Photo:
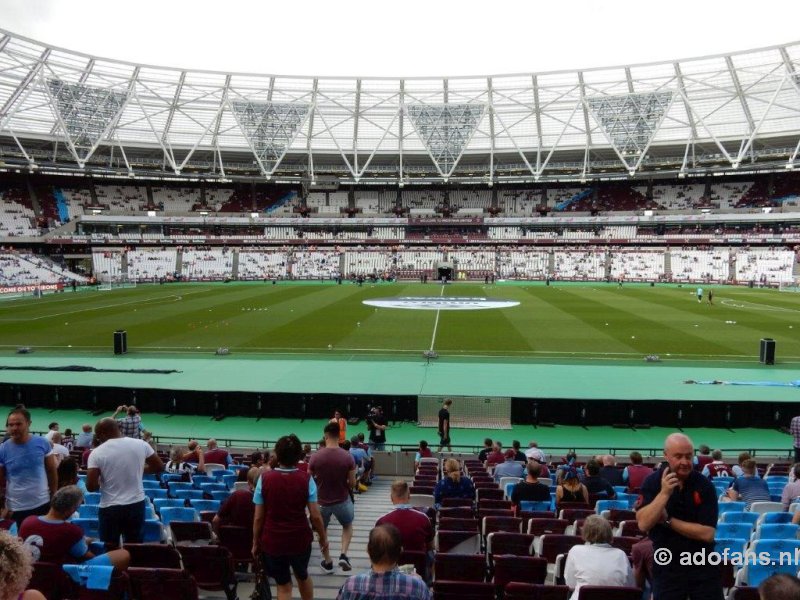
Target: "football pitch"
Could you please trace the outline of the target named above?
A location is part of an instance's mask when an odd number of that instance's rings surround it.
[[[645,355],[656,354],[663,360],[753,361],[761,337],[775,338],[780,362],[800,362],[800,294],[714,285],[714,303],[696,301],[696,286],[590,283],[500,283],[493,285],[458,283],[448,285],[407,283],[351,284],[297,282],[259,283],[208,283],[141,285],[133,289],[91,290],[50,295],[40,299],[22,298],[0,301],[0,353],[11,354],[21,345],[59,354],[109,353],[114,330],[127,329],[129,353],[206,354],[224,346],[236,352],[274,354],[419,356],[430,349],[443,357],[472,356],[482,357],[641,360]],[[478,310],[415,310],[369,306],[362,301],[400,297],[482,298],[520,303],[516,306]]]

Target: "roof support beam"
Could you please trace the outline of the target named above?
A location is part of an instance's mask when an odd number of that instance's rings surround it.
[[[584,154],[584,162],[582,172],[584,177],[589,170],[590,154],[590,150],[592,145],[592,141],[590,127],[588,106],[586,100],[585,86],[583,72],[579,71],[578,74],[581,103],[583,108],[586,142]]]
[[[541,174],[541,169],[542,135],[540,103],[539,94],[538,79],[536,75],[532,75],[532,80],[535,116],[537,132],[537,145],[536,168],[536,178]]]
[[[353,142],[353,148],[354,158],[353,162],[354,170],[357,174],[359,172],[358,163],[358,133],[360,114],[361,88],[362,82],[360,78],[356,82],[356,89],[354,113]],[[358,181],[358,176],[356,176],[356,181]]]
[[[27,91],[30,93],[28,88],[34,79],[38,75],[51,52],[51,48],[46,48],[41,54],[38,60],[36,67],[29,72],[20,84],[14,91],[0,110],[0,128],[2,128],[2,121],[7,115],[10,109],[23,93]]]
[[[490,184],[493,180],[494,176],[494,157],[496,140],[495,135],[495,125],[494,121],[495,113],[493,103],[493,89],[492,78],[488,76],[487,81],[488,107],[489,111],[490,146],[490,154],[489,173],[488,173]]]
[[[692,111],[692,107],[688,101],[685,85],[681,69],[679,63],[675,62],[673,66],[677,81],[680,94],[683,100],[691,133],[691,141],[694,142],[697,138],[697,131]]]

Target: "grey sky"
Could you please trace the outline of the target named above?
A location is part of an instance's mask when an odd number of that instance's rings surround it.
[[[800,2],[788,0],[727,0],[672,0],[659,2],[594,0],[550,1],[405,0],[401,2],[352,0],[296,0],[280,2],[259,0],[0,0],[0,28],[50,44],[99,56],[149,64],[228,71],[309,75],[405,76],[495,74],[585,68],[691,57],[786,43],[799,39]]]

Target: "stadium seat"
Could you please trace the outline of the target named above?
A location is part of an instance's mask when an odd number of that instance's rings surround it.
[[[481,582],[485,581],[486,577],[486,568],[484,556],[481,554],[467,554],[445,553],[437,552],[434,558],[434,572],[435,580]]]
[[[563,519],[549,518],[533,518],[528,521],[527,533],[531,534],[535,536],[540,536],[546,534],[563,534],[571,523]]]
[[[180,568],[151,568],[129,567],[128,572],[133,597],[137,600],[161,600],[167,598],[171,600],[198,600],[197,586],[192,576],[186,571]]]
[[[77,600],[128,600],[131,596],[131,590],[129,577],[126,571],[121,571],[113,569],[108,589],[104,590],[91,589],[84,585],[80,586],[77,596]],[[75,566],[76,570],[82,574],[84,573]],[[63,568],[66,570],[70,567],[66,564]],[[97,567],[89,566],[89,570]]]
[[[759,514],[741,511],[730,511],[719,514],[719,523],[750,523],[753,527],[760,518]],[[766,514],[772,514],[771,512]]]
[[[28,583],[27,589],[35,589],[39,591],[49,600],[60,600],[77,596],[79,586],[65,573],[60,565],[54,563],[44,562],[34,562],[31,579]]]
[[[130,567],[154,568],[181,569],[181,563],[180,556],[173,546],[164,544],[154,543],[132,544],[125,543],[122,547],[129,552],[131,557],[130,563]]]
[[[97,492],[89,492],[84,494],[84,503],[87,504],[99,505],[101,498],[101,493]]]
[[[426,582],[430,582],[430,574],[428,568],[428,553],[425,551],[411,551],[403,550],[397,564],[400,565],[410,564],[414,566],[415,572]]]
[[[642,596],[642,590],[634,587],[591,586],[581,586],[579,590],[578,600],[641,600]]]
[[[511,582],[506,585],[504,592],[504,600],[568,600],[571,593],[570,587],[564,585],[532,584],[517,582]]]
[[[217,483],[216,478],[203,474],[196,474],[192,476],[192,484],[195,489],[201,489],[200,485],[207,483]]]
[[[223,491],[212,491],[210,494],[213,500],[217,500],[223,503],[230,495],[230,491]]]
[[[439,520],[439,530],[456,531],[469,531],[477,533],[480,529],[481,523],[478,519],[472,518],[461,518],[441,517]]]
[[[193,508],[199,512],[203,512],[208,511],[215,513],[219,511],[221,504],[219,500],[191,499],[189,499],[189,505]]]
[[[439,519],[445,518],[474,519],[475,515],[471,507],[455,507],[445,508],[443,507],[438,510],[438,515]]]
[[[219,526],[218,539],[219,545],[228,549],[236,563],[253,563],[252,548],[252,527],[224,526]]]
[[[441,506],[446,508],[451,507],[473,507],[474,502],[470,499],[458,498],[444,498],[441,504]]]
[[[791,523],[793,516],[793,514],[789,512],[765,512],[760,514],[756,522],[758,526],[765,524],[787,523]]]
[[[161,520],[164,526],[168,527],[171,521],[175,520],[178,521],[199,521],[199,516],[193,508],[179,507],[167,507],[161,509]]]
[[[746,510],[746,503],[739,501],[732,501],[730,502],[719,502],[718,514],[721,515],[728,512],[742,512]]]
[[[517,517],[495,516],[487,516],[482,519],[481,530],[482,536],[485,538],[492,533],[497,532],[508,532],[521,533],[522,519]]]
[[[431,494],[411,493],[409,497],[409,502],[412,506],[429,507],[435,507],[435,500],[433,494],[432,496],[433,489],[431,489]]]
[[[189,522],[172,520],[168,526],[172,543],[176,545],[185,544],[206,545],[210,543],[215,539],[210,524],[206,522]]]
[[[97,518],[99,513],[99,505],[89,504],[81,504],[78,509],[78,513],[79,517],[84,519],[91,518]]]
[[[719,538],[749,539],[753,530],[753,526],[749,523],[718,523],[717,526],[715,536]]]
[[[753,502],[750,506],[749,511],[755,513],[763,514],[769,512],[779,512],[783,511],[783,506],[781,502]]]
[[[433,588],[434,591],[433,596],[436,600],[495,600],[495,588],[492,583],[480,582],[444,581],[434,581]]]
[[[152,501],[159,499],[168,499],[168,490],[161,488],[146,488],[144,491],[146,496]]]
[[[519,506],[521,511],[550,511],[552,508],[552,503],[549,501],[520,501]]]
[[[620,549],[624,551],[626,555],[630,555],[633,545],[640,541],[642,539],[638,537],[628,536],[614,536],[611,542],[611,546]]]
[[[185,501],[183,500],[171,498],[157,498],[153,500],[153,506],[156,513],[160,514],[162,509],[172,507],[185,507]]]
[[[796,539],[800,530],[800,526],[792,523],[769,523],[758,526],[751,536],[751,540],[770,539],[787,539],[789,540]]]
[[[621,500],[599,500],[595,505],[595,513],[600,514],[605,511],[609,511],[612,509],[625,510],[629,509],[629,503],[627,499]]]
[[[443,530],[440,528],[435,535],[435,546],[437,553],[475,554],[479,552],[481,547],[481,540],[477,530],[475,532],[467,531],[455,531]]]
[[[177,498],[176,492],[180,490],[185,491],[189,491],[193,490],[191,482],[179,481],[171,481],[167,484],[169,496],[173,498]]]
[[[143,487],[145,490],[150,489],[162,489],[158,481],[153,480],[149,479],[143,479],[142,483]]]
[[[230,489],[223,483],[211,482],[206,483],[199,484],[199,488],[202,492],[209,493],[213,491],[225,491]]]
[[[547,560],[541,557],[525,556],[498,555],[494,558],[492,570],[492,580],[495,586],[501,590],[510,582],[520,582],[536,584],[544,584],[547,574]]]
[[[178,489],[170,492],[175,498],[183,500],[197,499],[200,500],[204,498],[204,492],[200,490],[190,489]]]
[[[199,588],[211,591],[223,591],[228,600],[236,600],[237,583],[233,558],[231,554],[226,548],[219,546],[178,546],[177,549],[181,556],[184,566],[193,576]]]
[[[152,543],[161,542],[164,538],[163,527],[160,520],[154,519],[146,519],[143,525],[142,532],[142,541],[145,543]]]
[[[99,538],[99,521],[97,517],[92,518],[78,518],[72,519],[71,523],[78,526],[83,530],[86,537],[95,538]]]

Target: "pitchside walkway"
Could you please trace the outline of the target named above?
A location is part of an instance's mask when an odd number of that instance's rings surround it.
[[[118,357],[81,355],[64,357],[40,354],[0,356],[0,384],[104,387],[221,392],[366,395],[391,393],[400,396],[474,396],[592,400],[609,399],[632,401],[660,400],[677,401],[734,401],[797,402],[800,389],[797,364],[787,363],[764,367],[753,358],[743,358],[746,362],[700,362],[671,360],[660,363],[646,363],[641,360],[579,360],[484,358],[442,359],[428,363],[420,358],[383,358],[333,354],[323,358],[318,354],[283,356],[245,355],[212,357],[141,354]],[[720,381],[720,385],[689,385],[686,380],[702,382]]]

